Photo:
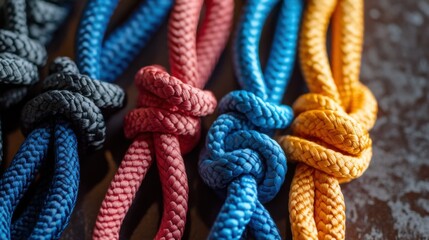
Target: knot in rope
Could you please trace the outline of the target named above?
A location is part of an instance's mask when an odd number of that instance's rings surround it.
[[[129,138],[134,138],[143,133],[160,133],[178,135],[182,154],[188,152],[195,146],[198,141],[200,133],[200,118],[214,112],[217,103],[215,96],[209,91],[202,90],[191,85],[183,82],[177,78],[169,75],[166,71],[159,67],[150,66],[141,69],[137,74],[135,79],[135,83],[139,91],[138,108],[132,111],[126,116],[124,126],[125,135]]]
[[[346,112],[340,103],[322,94],[310,93],[299,97],[293,106],[296,116],[292,124],[293,136],[285,136],[280,139],[280,143],[290,160],[304,164],[297,167],[291,188],[291,193],[289,205],[290,209],[293,235],[299,239],[318,239],[328,235],[333,236],[337,239],[344,239],[345,209],[343,196],[339,184],[350,181],[361,176],[368,167],[372,156],[372,142],[368,132],[375,123],[377,108],[376,100],[368,88],[363,85],[359,84],[353,90],[356,94],[351,103],[350,111]]]
[[[207,81],[227,41],[233,17],[233,0],[179,0],[174,2],[174,6],[170,15],[168,37],[169,56],[171,69],[171,76],[159,67],[147,67],[140,70],[135,79],[139,91],[138,108],[127,115],[124,128],[126,136],[134,139],[123,159],[104,199],[98,216],[94,233],[94,239],[117,239],[124,219],[149,168],[156,161],[163,193],[163,213],[156,239],[179,239],[183,237],[188,207],[188,183],[185,166],[182,154],[189,152],[199,139],[200,131],[200,122],[198,118],[214,112],[216,101],[212,93],[201,90]],[[199,21],[203,5],[205,3],[204,20]]]
[[[331,98],[323,95],[310,93],[302,96],[298,99],[294,105],[295,114],[297,116],[292,125],[294,136],[288,136],[282,141],[285,152],[295,161],[304,163],[338,179],[340,183],[349,181],[362,175],[369,165],[372,154],[372,143],[368,131],[374,124],[376,109],[371,107],[376,105],[375,99],[369,89],[362,85],[358,85],[356,92],[357,97],[353,99],[351,111],[347,113],[342,106]],[[366,119],[368,121],[360,121]]]
[[[219,105],[220,111],[227,114],[221,115],[213,124],[208,134],[208,139],[206,156],[200,161],[200,173],[206,184],[215,189],[224,189],[234,180],[240,176],[249,175],[253,176],[258,184],[258,199],[263,203],[271,200],[278,192],[284,180],[286,172],[286,159],[279,145],[267,135],[259,132],[271,132],[276,129],[288,127],[293,118],[292,110],[289,106],[273,104],[265,101],[261,98],[250,92],[242,90],[231,92],[223,98]]]
[[[289,209],[292,232],[294,239],[345,239],[345,231],[346,219],[344,197],[341,191],[340,183],[346,182],[361,176],[369,165],[372,154],[372,142],[368,132],[375,123],[377,108],[376,100],[369,89],[360,83],[359,76],[363,37],[363,1],[349,0],[309,0],[303,20],[300,44],[300,56],[302,69],[310,93],[302,96],[296,101],[293,108],[297,116],[292,125],[293,136],[281,137],[280,142],[288,158],[299,163],[296,168],[289,197]],[[331,18],[332,20],[332,52],[331,59],[328,58],[326,46],[327,39],[326,34]]]
[[[23,99],[27,92],[27,87],[38,81],[38,67],[44,66],[47,56],[45,48],[40,42],[32,39],[28,36],[28,32],[24,31],[23,32],[0,29],[0,84],[3,85],[1,92],[2,92],[0,99],[0,108],[7,108]]]
[[[223,98],[219,105],[222,113],[210,128],[207,138],[206,151],[201,158],[199,164],[199,171],[204,182],[212,188],[217,190],[228,189],[227,199],[223,208],[217,219],[210,238],[215,239],[220,238],[225,239],[241,237],[247,224],[257,239],[272,238],[279,238],[279,234],[274,222],[261,203],[267,202],[273,199],[280,189],[285,177],[287,168],[286,163],[286,158],[281,148],[269,135],[274,129],[283,128],[289,125],[293,117],[292,110],[287,106],[270,103],[250,92],[244,90],[232,92]]]
[[[274,38],[266,66],[263,71],[259,58],[259,43],[265,21],[272,10],[278,2],[274,0],[251,0],[246,2],[236,36],[234,52],[234,60],[237,70],[237,77],[243,90],[232,92],[223,98],[218,107],[222,113],[210,128],[206,142],[206,150],[200,159],[199,166],[200,175],[207,185],[216,190],[226,190],[226,199],[211,230],[209,239],[240,239],[244,237],[246,229],[250,231],[255,239],[282,239],[274,221],[267,210],[262,204],[273,199],[280,189],[286,174],[286,158],[281,148],[271,137],[276,129],[285,128],[291,123],[293,116],[291,108],[280,104],[292,70],[295,56],[295,48],[302,7],[302,1],[286,1],[282,2]]]
[[[81,145],[91,150],[97,149],[101,147],[104,141],[105,135],[105,124],[102,110],[108,110],[122,107],[125,94],[121,88],[117,85],[92,79],[88,76],[80,74],[77,67],[73,61],[67,58],[57,58],[51,67],[51,74],[43,83],[43,93],[39,95],[30,101],[24,106],[22,116],[22,122],[23,132],[27,134],[48,119],[61,117],[67,119],[77,131],[80,135]]]

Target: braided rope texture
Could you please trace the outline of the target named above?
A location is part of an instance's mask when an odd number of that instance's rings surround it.
[[[0,30],[0,83],[2,86],[0,90],[0,112],[6,110],[22,100],[27,94],[28,88],[36,83],[39,79],[38,68],[45,64],[47,57],[45,46],[52,36],[53,33],[64,20],[68,12],[68,7],[64,4],[59,5],[41,0],[34,0],[30,1],[20,0],[7,0],[4,4],[5,28]],[[51,29],[48,31],[43,31],[43,39],[33,34],[35,25],[42,29]],[[2,135],[0,131],[0,163],[2,162],[3,148]],[[46,15],[45,19],[40,19],[35,15]],[[37,11],[32,7],[37,6]]]
[[[108,26],[109,21],[114,11],[120,0],[90,0],[87,4],[81,20],[77,35],[77,61],[79,68],[83,74],[109,82],[113,81],[122,74],[143,47],[147,44],[151,37],[165,20],[173,4],[173,0],[146,0],[139,4],[132,14],[122,25],[118,27],[105,39],[104,34]]]
[[[109,82],[120,74],[131,60],[158,27],[167,14],[172,1],[165,1],[158,6],[152,1],[142,4],[131,18],[116,30],[106,41],[102,42],[107,25],[107,21],[99,21],[99,19],[109,19],[118,1],[104,1],[90,0],[84,13],[89,12],[90,21],[83,19],[80,27],[78,39],[79,44],[86,47],[78,50],[101,52],[102,45],[109,46],[114,55],[120,52],[121,46],[128,42],[133,42],[136,49],[130,49],[125,53],[118,54],[121,60],[112,55],[103,56],[114,66],[104,66],[100,61],[99,56],[91,54],[80,54],[79,61],[90,63],[81,67],[87,74],[81,74],[74,62],[67,58],[56,59],[50,70],[50,75],[43,83],[43,92],[25,105],[22,115],[22,122],[23,132],[29,135],[0,181],[0,208],[1,214],[0,239],[58,239],[67,225],[77,197],[79,181],[79,169],[78,146],[75,134],[79,137],[80,149],[88,151],[98,149],[103,145],[105,134],[104,111],[122,107],[125,94],[118,86],[108,83],[99,81],[101,74],[100,67],[113,68],[119,68],[113,71],[114,75],[109,75]],[[12,222],[12,216],[17,205],[29,186],[42,171],[41,179],[37,186],[35,194],[32,198],[30,203],[21,215]],[[136,22],[152,18],[151,22],[146,20],[148,30],[138,34],[132,33],[140,31],[140,26]],[[96,3],[109,6],[94,11],[93,7],[97,7]],[[53,166],[47,159],[52,155],[47,152],[51,152],[55,157]],[[152,16],[146,13],[152,11],[157,13]],[[122,60],[127,63],[117,63]],[[96,69],[93,72],[86,69]],[[91,36],[98,36],[93,40]]]
[[[27,93],[29,87],[35,84],[39,79],[38,68],[43,66],[46,61],[47,55],[44,44],[47,44],[52,37],[54,32],[65,19],[69,11],[68,5],[64,1],[60,1],[53,3],[41,0],[34,0],[30,1],[20,0],[9,0],[4,2],[4,6],[6,20],[5,29],[0,29],[0,76],[2,87],[0,91],[0,111],[9,108],[23,99]],[[45,154],[45,150],[47,146],[44,141],[48,135],[45,133],[38,132],[30,136],[29,142],[21,147],[23,152],[28,150],[29,155],[21,155],[17,158],[21,160],[28,158],[27,165],[23,169],[21,164],[12,165],[4,174],[0,180],[1,224],[0,239],[8,239],[11,237],[9,231],[11,223],[11,209],[16,207],[17,190],[24,188],[27,186],[17,184],[16,178],[22,177],[22,180],[35,174],[36,170],[41,163],[35,163],[32,160]],[[34,211],[37,210],[30,207],[23,217],[17,220],[12,227],[13,236],[19,239],[25,239],[28,233],[28,229],[22,229],[22,223],[29,221],[28,219],[34,218]],[[34,32],[36,28],[43,29],[43,38]],[[0,163],[2,159],[2,140],[0,131]],[[68,147],[66,143],[56,142],[60,148]],[[35,147],[31,146],[40,139],[40,147]],[[35,15],[41,15],[46,16],[42,19]],[[58,175],[59,180],[63,178],[63,175]],[[29,158],[30,155],[35,156],[35,158]],[[55,131],[64,131],[60,128]],[[37,6],[37,11],[33,8]]]
[[[242,238],[247,227],[256,239],[282,239],[274,221],[268,212],[262,204],[273,199],[278,192],[285,178],[287,169],[285,156],[280,146],[270,137],[275,129],[286,128],[292,121],[293,117],[292,108],[280,104],[294,65],[298,33],[303,5],[302,0],[281,1],[281,7],[277,22],[276,30],[267,65],[263,73],[259,58],[259,43],[264,24],[269,14],[280,1],[272,0],[248,0],[245,6],[237,32],[234,55],[238,78],[243,90],[231,92],[221,100],[219,107],[221,114],[210,128],[206,141],[206,149],[202,154],[199,164],[200,174],[206,184],[217,191],[226,190],[226,199],[211,230],[209,239],[238,239]]]
[[[45,45],[51,41],[53,37],[55,32],[64,21],[67,17],[71,9],[71,5],[76,0],[27,0],[28,28],[30,37],[40,42]]]
[[[205,17],[197,30],[200,13],[203,5],[203,0],[176,0],[170,17],[168,37],[171,71],[171,75],[159,66],[151,66],[143,68],[138,72],[135,79],[136,85],[139,91],[138,108],[130,112],[125,119],[125,135],[134,140],[123,159],[103,201],[97,220],[93,235],[93,239],[118,239],[122,223],[149,168],[155,159],[159,172],[163,193],[164,210],[160,226],[155,239],[180,239],[183,234],[186,220],[188,193],[188,183],[182,154],[189,152],[198,142],[200,134],[200,118],[213,112],[216,105],[216,99],[211,92],[201,90],[207,81],[227,41],[232,23],[233,15],[233,0],[205,0]]]
[[[51,74],[43,84],[44,92],[33,99],[24,106],[22,114],[22,120],[23,132],[28,135],[23,144],[0,180],[0,238],[5,239],[46,239],[58,239],[67,225],[77,197],[79,181],[79,163],[75,131],[79,133],[81,145],[99,149],[103,142],[105,133],[105,126],[101,109],[109,109],[121,106],[125,95],[119,87],[90,79],[86,76],[79,74],[76,65],[68,58],[58,58],[51,69]],[[20,200],[31,184],[43,169],[47,170],[28,206],[20,216],[12,222],[14,211]],[[52,141],[54,164],[50,166],[48,151]]]
[[[377,112],[377,103],[370,90],[359,82],[359,74],[363,36],[363,0],[309,0],[304,16],[300,39],[300,54],[301,64],[310,93],[303,95],[295,102],[293,107],[296,117],[292,125],[293,135],[280,138],[279,142],[290,159],[298,163],[291,187],[289,202],[290,217],[294,239],[345,239],[345,207],[344,198],[339,184],[356,178],[362,175],[369,165],[372,154],[372,142],[368,132],[375,123]],[[332,73],[326,50],[326,32],[332,15],[332,30],[333,34],[332,53]]]

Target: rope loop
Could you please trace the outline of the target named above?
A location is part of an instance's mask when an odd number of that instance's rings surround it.
[[[285,105],[268,102],[251,92],[243,90],[234,91],[224,96],[219,104],[219,109],[221,113],[234,112],[238,112],[245,116],[255,126],[263,129],[272,130],[284,128],[288,126],[292,122],[293,116],[292,110],[289,106]]]
[[[2,51],[2,53],[8,53],[12,54],[33,64],[37,66],[43,66],[46,61],[47,55],[46,51],[43,45],[39,42],[30,38],[28,35],[18,33],[6,30],[0,30],[0,48]]]
[[[48,119],[60,116],[70,121],[79,134],[83,146],[93,150],[100,148],[103,144],[105,137],[105,125],[102,110],[121,108],[125,94],[119,86],[112,84],[92,79],[85,75],[81,75],[73,61],[67,58],[58,58],[54,62],[51,68],[51,75],[43,82],[43,93],[39,95],[30,101],[24,106],[22,114],[22,129],[26,135]]]

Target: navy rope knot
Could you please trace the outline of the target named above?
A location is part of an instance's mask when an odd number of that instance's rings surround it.
[[[47,56],[46,50],[43,45],[39,42],[30,38],[26,32],[18,32],[2,29],[0,31],[0,84],[4,86],[10,85],[11,87],[2,88],[2,91],[0,99],[0,108],[7,108],[23,99],[27,92],[27,87],[38,81],[38,67],[44,66]]]
[[[45,121],[51,118],[58,118],[58,115],[70,121],[81,137],[82,146],[94,150],[100,148],[103,144],[105,137],[105,124],[102,110],[108,110],[122,107],[125,96],[124,91],[117,85],[92,79],[88,76],[80,74],[77,67],[73,61],[67,58],[57,58],[51,67],[51,74],[43,83],[43,93],[39,95],[30,101],[24,106],[22,116],[22,129],[26,135]]]

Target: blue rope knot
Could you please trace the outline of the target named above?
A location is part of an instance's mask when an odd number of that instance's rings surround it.
[[[80,74],[77,67],[73,61],[67,58],[57,58],[50,69],[52,74],[43,82],[43,93],[39,95],[30,101],[24,106],[22,116],[22,128],[24,133],[28,134],[42,123],[48,119],[62,117],[70,122],[80,135],[82,144],[80,146],[93,150],[101,148],[105,138],[105,124],[102,110],[108,110],[122,107],[125,96],[124,91],[117,85],[92,79],[88,76]]]
[[[250,214],[234,214],[225,216],[225,221],[221,221],[222,215],[220,215],[213,228],[212,233],[221,235],[212,235],[213,238],[227,238],[231,236],[221,234],[230,234],[215,231],[216,223],[226,224],[226,220],[232,217],[236,221],[230,221],[230,225],[235,225],[243,231],[248,222],[251,229],[256,229],[260,214],[267,215],[261,203],[269,202],[278,192],[284,180],[287,168],[285,156],[280,146],[266,134],[276,129],[283,128],[289,125],[293,118],[293,111],[289,106],[270,103],[250,92],[243,90],[232,92],[225,96],[219,104],[220,110],[223,114],[215,121],[209,131],[207,138],[207,149],[199,164],[200,174],[206,184],[217,190],[228,188],[228,198],[239,198],[232,201],[244,205],[248,204],[246,211]],[[269,231],[276,229],[275,225],[265,229]],[[254,234],[262,234],[259,228]],[[275,224],[270,217],[271,222],[262,224]],[[227,202],[224,207],[229,208]],[[236,213],[242,211],[235,209]]]
[[[277,0],[248,0],[245,5],[240,23],[237,29],[234,47],[234,60],[238,80],[243,90],[233,92],[224,97],[219,105],[221,112],[225,113],[216,120],[209,131],[206,142],[206,152],[202,155],[199,165],[200,174],[204,181],[212,188],[218,190],[227,189],[226,200],[212,228],[209,239],[239,239],[243,237],[247,226],[255,239],[281,239],[280,234],[274,221],[268,212],[262,204],[272,199],[278,192],[284,180],[286,172],[286,157],[278,144],[271,137],[275,129],[286,128],[292,121],[292,109],[280,104],[282,98],[293,69],[298,32],[303,4],[302,0],[281,1]],[[264,71],[261,66],[259,52],[259,43],[264,25],[271,11],[279,1],[281,5],[271,50]]]
[[[267,102],[250,92],[241,90],[232,92],[225,96],[221,101],[219,105],[221,113],[227,113],[220,116],[214,123],[209,131],[207,139],[207,155],[200,163],[200,173],[206,184],[215,189],[224,189],[235,179],[243,175],[250,175],[254,177],[258,184],[258,199],[263,203],[271,200],[277,193],[284,180],[286,169],[286,160],[282,150],[275,141],[265,134],[260,132],[270,132],[273,130],[283,128],[289,125],[293,118],[293,113],[291,107],[284,105],[278,105]]]
[[[47,58],[47,54],[43,45],[39,42],[30,38],[28,34],[1,29],[0,32],[0,84],[5,85],[11,85],[11,88],[2,89],[2,93],[0,99],[0,108],[7,108],[23,99],[27,93],[28,87],[29,86],[37,82],[39,78],[38,73],[38,67],[43,66]]]

